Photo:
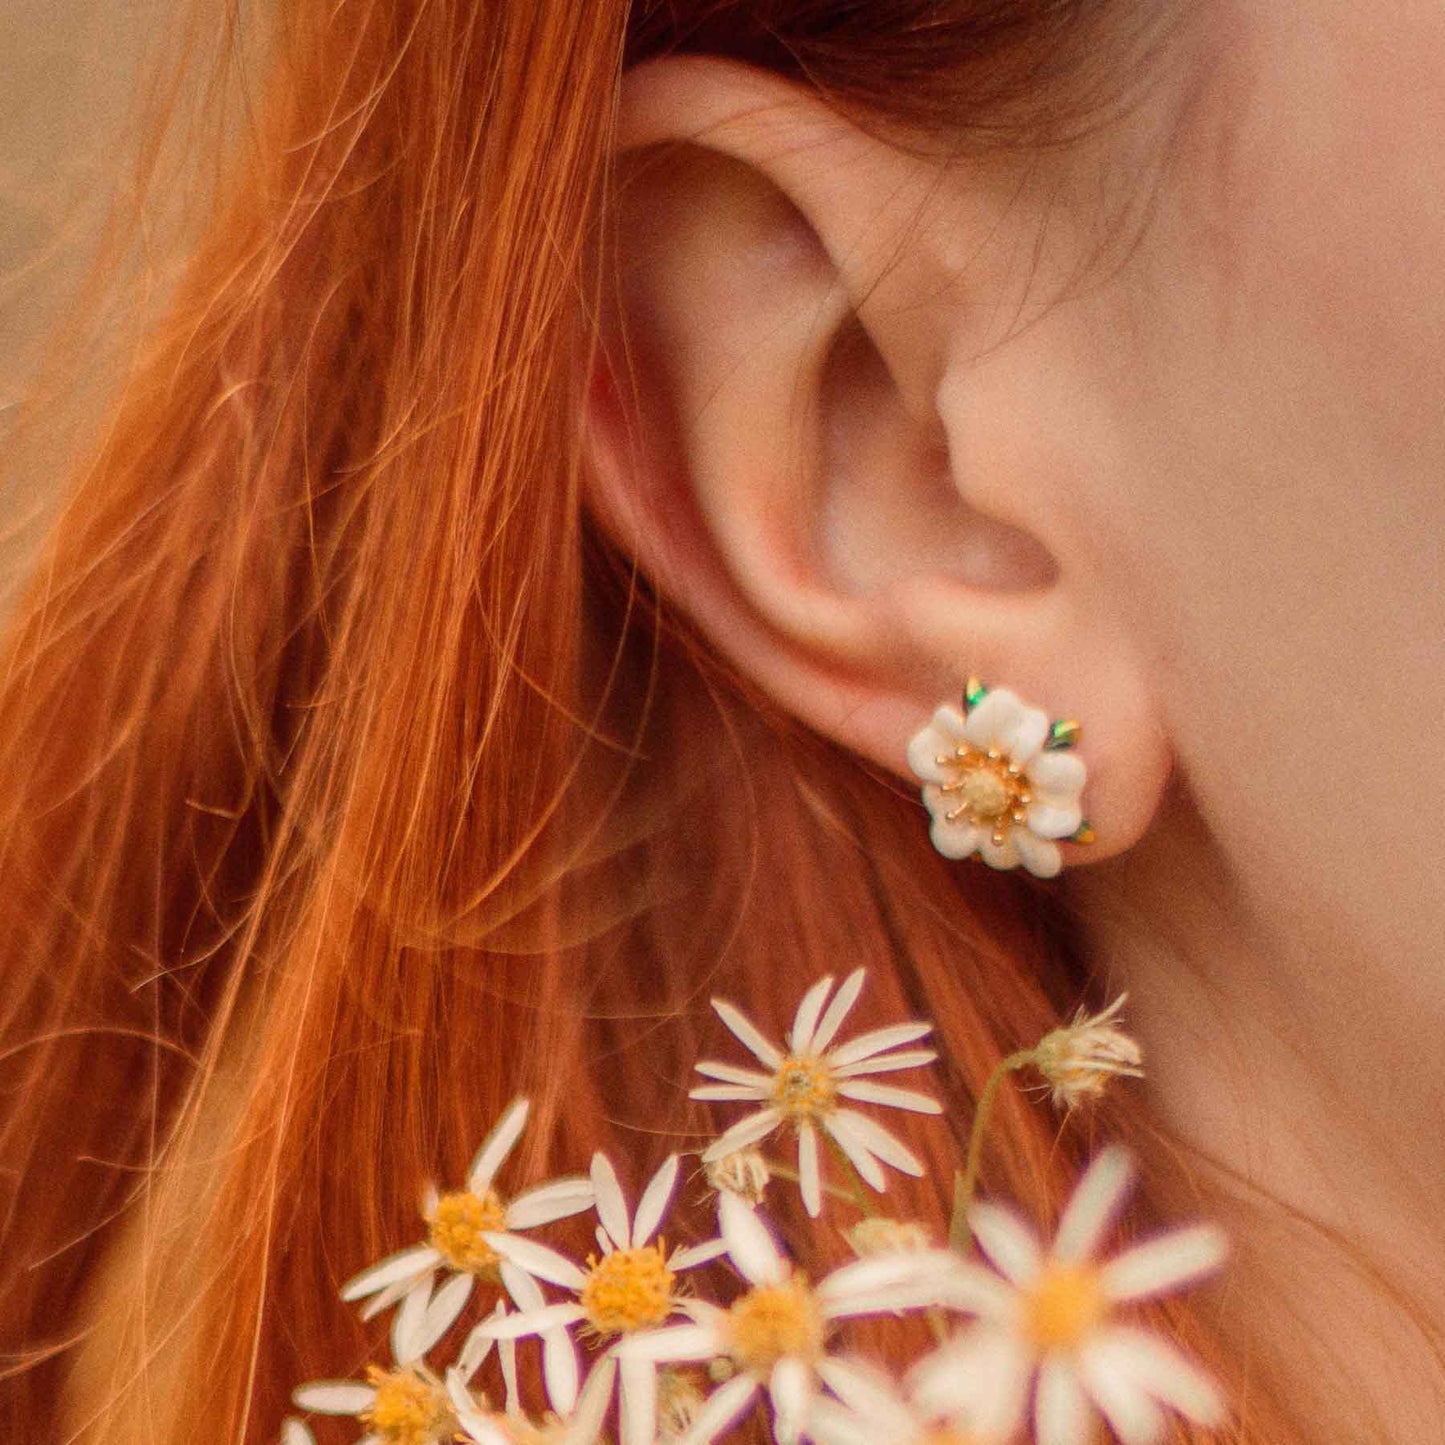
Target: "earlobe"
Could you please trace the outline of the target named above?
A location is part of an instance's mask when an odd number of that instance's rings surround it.
[[[1008,284],[977,243],[961,248],[956,230],[980,226],[988,204],[962,172],[921,174],[919,157],[864,134],[805,88],[723,61],[681,58],[653,63],[628,77],[623,116],[614,256],[618,275],[584,415],[592,511],[599,523],[739,670],[807,725],[906,778],[910,742],[943,702],[961,706],[964,678],[974,671],[1050,711],[1085,716],[1095,857],[1126,847],[1148,823],[1168,774],[1168,746],[1126,638],[1091,611],[1074,572],[1052,547],[1049,476],[1010,475],[1008,507],[979,504],[1002,485],[949,413],[948,398],[967,382],[968,317],[1000,301],[988,288]],[[1036,804],[1035,872],[1048,873],[1068,810],[1054,797]],[[1019,238],[1000,238],[996,216],[988,234],[1011,255]],[[1027,865],[1028,840],[1010,856]],[[1036,780],[1040,799],[1058,779]],[[1067,862],[1085,850],[1064,841]]]

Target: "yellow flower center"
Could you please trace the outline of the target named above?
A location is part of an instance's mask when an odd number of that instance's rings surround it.
[[[727,1328],[728,1352],[741,1368],[766,1376],[782,1358],[818,1359],[823,1353],[827,1327],[813,1294],[802,1277],[795,1276],[780,1284],[759,1286],[746,1293],[731,1306]]]
[[[488,1189],[481,1197],[469,1191],[458,1191],[441,1196],[426,1218],[429,1229],[429,1243],[441,1253],[448,1266],[456,1271],[484,1275],[495,1274],[500,1258],[482,1237],[484,1232],[496,1232],[505,1229],[505,1206],[495,1191]]]
[[[622,1334],[658,1325],[668,1317],[672,1309],[675,1274],[667,1267],[663,1244],[610,1252],[599,1261],[589,1260],[590,1272],[578,1298],[592,1328],[604,1335]]]
[[[1026,822],[1028,804],[1032,801],[1028,780],[1020,768],[996,749],[980,750],[961,742],[954,753],[944,755],[936,761],[952,775],[941,787],[943,794],[958,800],[958,806],[945,815],[949,822],[966,821],[991,830],[996,841],[1001,841],[1008,827]]]
[[[410,1370],[388,1372],[374,1366],[368,1370],[368,1379],[377,1392],[373,1403],[359,1418],[365,1427],[387,1445],[436,1445],[451,1438],[458,1426],[447,1399],[429,1383]]]
[[[836,1102],[837,1090],[831,1070],[818,1058],[789,1056],[778,1066],[774,1083],[774,1099],[785,1115],[796,1120],[815,1119],[831,1111]]]
[[[1024,1333],[1039,1351],[1073,1350],[1079,1347],[1107,1316],[1108,1304],[1097,1270],[1084,1266],[1050,1264],[1027,1294],[1024,1303]]]

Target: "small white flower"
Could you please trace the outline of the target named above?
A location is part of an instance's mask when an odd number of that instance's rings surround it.
[[[451,1271],[453,1278],[438,1294],[438,1298],[459,1279],[467,1281],[452,1292],[457,1316],[465,1306],[475,1279],[501,1280],[500,1256],[485,1238],[486,1234],[531,1229],[584,1211],[594,1203],[591,1183],[583,1177],[562,1178],[530,1189],[508,1200],[495,1189],[494,1179],[522,1134],[530,1107],[527,1099],[513,1100],[478,1150],[469,1170],[466,1188],[445,1194],[429,1188],[422,1212],[429,1228],[427,1241],[394,1254],[356,1275],[342,1287],[341,1298],[346,1301],[367,1300],[361,1316],[368,1319],[419,1291],[428,1290],[437,1270]]]
[[[1182,1228],[1132,1246],[1107,1261],[1095,1261],[1103,1238],[1122,1206],[1132,1178],[1132,1164],[1124,1150],[1106,1149],[1084,1175],[1063,1215],[1051,1249],[1045,1252],[1031,1230],[1005,1209],[979,1204],[969,1213],[975,1240],[999,1274],[971,1265],[979,1321],[917,1368],[915,1394],[927,1409],[972,1419],[986,1435],[1012,1438],[1032,1412],[1036,1445],[1078,1445],[1091,1439],[1093,1409],[1098,1409],[1124,1445],[1153,1445],[1165,1436],[1165,1406],[1204,1426],[1221,1424],[1226,1411],[1217,1385],[1167,1341],[1117,1318],[1118,1306],[1172,1292],[1216,1272],[1226,1256],[1226,1242],[1220,1230],[1207,1224]]]
[[[814,1286],[785,1259],[759,1215],[737,1195],[723,1194],[719,1202],[720,1223],[728,1254],[748,1287],[727,1309],[693,1298],[682,1302],[691,1321],[632,1336],[616,1347],[624,1369],[635,1361],[657,1364],[725,1361],[731,1376],[712,1390],[681,1438],[682,1445],[706,1445],[722,1436],[763,1391],[770,1400],[776,1438],[787,1445],[799,1438],[818,1392],[824,1366],[833,1374],[849,1369],[844,1361],[829,1358],[830,1335],[836,1321],[856,1316],[903,1312],[948,1303],[963,1263],[944,1251],[915,1252],[859,1261],[840,1267]]]
[[[866,971],[860,968],[848,976],[829,1001],[834,979],[826,976],[811,987],[801,1000],[784,1048],[771,1043],[733,1004],[715,998],[712,1005],[726,1026],[760,1062],[767,1072],[707,1060],[696,1065],[697,1072],[719,1082],[694,1088],[689,1095],[694,1100],[757,1103],[757,1111],[732,1126],[702,1153],[705,1165],[752,1146],[784,1124],[791,1124],[798,1134],[798,1169],[805,1208],[815,1217],[821,1212],[822,1194],[818,1132],[820,1128],[836,1143],[858,1174],[875,1192],[886,1189],[883,1163],[916,1178],[924,1173],[921,1161],[894,1136],[864,1114],[845,1106],[845,1101],[873,1104],[927,1114],[941,1113],[941,1104],[927,1095],[875,1082],[866,1076],[927,1065],[937,1057],[932,1050],[900,1048],[926,1036],[933,1028],[928,1022],[910,1022],[875,1030],[842,1045],[833,1042],[862,989]]]
[[[1120,1028],[1118,1016],[1129,996],[1122,994],[1107,1008],[1093,1017],[1080,1007],[1071,1024],[1051,1031],[1041,1041],[1034,1053],[1035,1066],[1051,1086],[1054,1106],[1068,1110],[1102,1095],[1110,1079],[1117,1076],[1143,1077],[1143,1055],[1138,1042]]]
[[[546,1305],[539,1292],[515,1314],[499,1317],[480,1328],[493,1338],[512,1340],[533,1334],[543,1337],[544,1371],[550,1383],[575,1379],[579,1369],[575,1346],[567,1331],[577,1326],[600,1339],[611,1340],[659,1326],[682,1307],[675,1289],[677,1273],[721,1256],[726,1246],[719,1240],[669,1253],[660,1241],[654,1242],[675,1192],[679,1172],[678,1157],[670,1156],[651,1179],[633,1216],[608,1158],[601,1151],[593,1156],[591,1174],[600,1224],[596,1235],[601,1253],[583,1265],[534,1241],[499,1235],[489,1237],[507,1265],[571,1292],[572,1300]],[[624,1363],[619,1381],[623,1445],[648,1445],[656,1430],[656,1395],[651,1368],[634,1361]],[[529,1285],[513,1280],[514,1298]]]
[[[1012,691],[1001,687],[986,692],[965,715],[953,706],[942,706],[910,742],[907,755],[911,769],[924,783],[922,798],[932,817],[931,838],[939,853],[958,860],[977,852],[992,868],[1009,869],[1021,864],[1037,877],[1053,877],[1060,871],[1063,857],[1055,840],[1073,837],[1084,825],[1079,799],[1086,781],[1086,765],[1069,747],[1051,746],[1051,726],[1046,712],[1025,705]]]
[[[815,1445],[1002,1445],[1002,1437],[987,1438],[966,1420],[953,1413],[924,1407],[869,1361],[849,1360],[843,1370],[835,1369],[833,1360],[825,1362],[819,1372],[834,1395],[816,1400],[807,1420],[807,1437]]]

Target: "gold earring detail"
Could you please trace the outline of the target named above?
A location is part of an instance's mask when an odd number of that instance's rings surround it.
[[[977,678],[967,680],[962,709],[942,705],[908,744],[908,764],[923,782],[922,798],[932,817],[930,835],[935,848],[946,857],[960,859],[976,854],[997,870],[1020,866],[1041,879],[1058,875],[1063,863],[1057,839],[1087,845],[1095,835],[1081,813],[1080,798],[1087,776],[1085,764],[1073,750],[1082,732],[1077,720],[1051,721],[1045,711],[1027,705],[1006,688],[988,688]]]

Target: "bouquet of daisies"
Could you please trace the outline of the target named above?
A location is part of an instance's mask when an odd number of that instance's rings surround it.
[[[361,1445],[596,1445],[709,1445],[762,1412],[778,1445],[1004,1445],[1027,1437],[1042,1445],[1091,1441],[1097,1416],[1127,1445],[1162,1440],[1171,1410],[1205,1426],[1224,1421],[1219,1387],[1171,1344],[1127,1321],[1128,1304],[1188,1286],[1221,1267],[1226,1242],[1213,1225],[1179,1228],[1104,1258],[1104,1245],[1130,1190],[1132,1166],[1124,1150],[1105,1148],[1081,1178],[1050,1242],[1043,1242],[1011,1210],[973,1199],[988,1112],[1002,1078],[1023,1068],[1038,1071],[1064,1108],[1101,1093],[1113,1076],[1141,1074],[1139,1047],[1119,1025],[1120,1000],[1099,1016],[1084,1015],[1002,1062],[980,1097],[966,1159],[956,1177],[954,1221],[947,1247],[934,1245],[920,1225],[872,1215],[863,1189],[884,1190],[887,1168],[921,1176],[921,1161],[869,1111],[941,1112],[936,1099],[878,1078],[933,1063],[928,1023],[908,1020],[845,1040],[843,1028],[865,982],[860,969],[838,986],[825,977],[805,993],[784,1041],[776,1044],[730,1002],[713,1006],[751,1062],[701,1061],[693,1098],[748,1107],[700,1156],[716,1205],[717,1237],[670,1251],[662,1241],[681,1174],[680,1156],[670,1155],[632,1203],[605,1153],[594,1154],[589,1171],[503,1196],[495,1182],[527,1125],[528,1101],[513,1101],[480,1147],[462,1188],[424,1199],[425,1239],[355,1275],[341,1290],[369,1318],[391,1311],[390,1360],[358,1380],[311,1381],[293,1394],[301,1413],[354,1419]],[[857,1258],[819,1277],[785,1251],[767,1220],[765,1195],[774,1181],[795,1182],[807,1212],[818,1218],[840,1194],[865,1203],[864,1218],[846,1232]],[[901,1379],[848,1349],[848,1322],[865,1316],[924,1316],[936,1343]],[[595,1211],[597,1253],[573,1259],[537,1237],[550,1223]],[[546,1408],[527,1408],[519,1384],[518,1349],[539,1351]],[[480,1315],[451,1360],[434,1357],[469,1309]],[[796,1139],[795,1167],[768,1158],[763,1147],[780,1132]],[[284,1422],[281,1445],[315,1445],[310,1425],[299,1415]],[[825,1147],[842,1163],[850,1188],[825,1185],[819,1155]],[[722,1275],[728,1287],[709,1292],[696,1281]],[[493,1286],[478,1310],[478,1283]]]

